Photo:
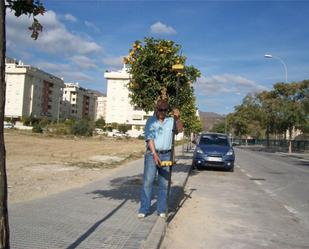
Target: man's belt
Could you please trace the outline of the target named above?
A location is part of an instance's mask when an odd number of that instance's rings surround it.
[[[171,152],[171,148],[170,150],[157,150],[155,151],[159,154],[166,154],[170,152]]]

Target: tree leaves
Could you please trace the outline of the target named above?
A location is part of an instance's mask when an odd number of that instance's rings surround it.
[[[29,28],[32,32],[31,37],[35,40],[37,40],[39,33],[43,31],[43,27],[35,17],[36,16],[40,14],[41,15],[42,15],[46,12],[45,8],[42,3],[38,0],[7,0],[7,3],[6,8],[8,8],[14,11],[15,16],[18,17],[22,15],[26,15],[33,16],[33,22],[31,26]]]
[[[196,111],[195,101],[192,84],[200,76],[200,72],[194,66],[185,66],[186,57],[179,54],[181,46],[169,40],[159,40],[152,38],[145,38],[144,41],[135,41],[132,47],[129,51],[129,55],[124,58],[124,63],[129,66],[129,72],[131,76],[130,82],[128,85],[132,104],[146,111],[150,111],[154,110],[156,100],[164,98],[165,93],[169,102],[170,110],[176,107],[181,108],[181,115],[185,125],[187,128],[193,125],[189,123],[197,120],[194,119]],[[180,63],[184,65],[184,71],[179,74],[172,69],[172,65]]]
[[[308,132],[309,114],[309,80],[305,80],[301,82],[283,83],[276,83],[271,91],[264,91],[254,96],[249,95],[245,97],[241,105],[236,107],[235,112],[229,115],[229,123],[231,123],[234,128],[235,133],[238,135],[250,135],[256,138],[256,134],[260,134],[261,128],[271,133],[282,134],[288,130],[292,130],[294,128],[299,128],[304,132]]]

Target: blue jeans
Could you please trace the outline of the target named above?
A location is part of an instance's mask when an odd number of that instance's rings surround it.
[[[144,160],[144,170],[143,185],[141,193],[141,205],[139,211],[141,213],[148,214],[150,210],[151,205],[151,201],[153,186],[156,174],[158,171],[158,181],[159,187],[158,191],[157,210],[158,213],[165,213],[166,209],[167,188],[168,184],[169,171],[168,167],[160,167],[156,165],[152,154],[148,151],[146,151]],[[163,154],[159,154],[160,161],[165,161],[170,160],[170,152]]]

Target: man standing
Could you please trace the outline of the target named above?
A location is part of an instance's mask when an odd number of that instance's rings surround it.
[[[167,189],[169,174],[168,167],[161,167],[160,165],[161,161],[170,161],[172,145],[174,120],[176,120],[176,133],[183,131],[183,125],[179,118],[179,110],[173,110],[174,119],[171,117],[166,117],[168,110],[168,104],[167,100],[158,100],[156,106],[154,115],[148,119],[145,128],[145,139],[147,146],[144,163],[144,170],[143,185],[141,195],[141,204],[138,215],[139,218],[144,218],[149,213],[151,204],[151,199],[154,180],[157,172],[158,172],[158,179],[159,187],[158,191],[157,210],[159,217],[166,218],[165,212],[167,207],[166,206]]]

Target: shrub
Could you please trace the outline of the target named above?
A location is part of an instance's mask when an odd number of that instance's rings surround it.
[[[96,128],[99,128],[104,130],[105,128],[105,124],[106,124],[104,119],[103,118],[99,118],[101,119],[96,120],[95,125]]]
[[[85,120],[83,120],[76,122],[71,128],[71,133],[75,135],[88,136],[92,136],[94,128],[94,126],[93,122]]]
[[[132,126],[131,125],[123,124],[119,124],[118,127],[119,132],[124,133],[125,133],[130,129],[131,129]]]
[[[51,124],[47,126],[47,130],[50,134],[51,133],[58,135],[66,135],[70,134],[70,129],[71,127],[64,124],[65,123],[61,123],[59,124]]]
[[[23,125],[27,126],[31,126],[39,123],[40,120],[39,119],[34,117],[32,115],[28,117],[23,117],[22,119]]]
[[[45,117],[41,119],[39,123],[40,126],[42,127],[46,127],[50,122],[51,121],[47,118]]]
[[[37,133],[43,133],[43,130],[41,126],[39,125],[41,124],[34,124],[33,129],[32,127],[32,132]]]

